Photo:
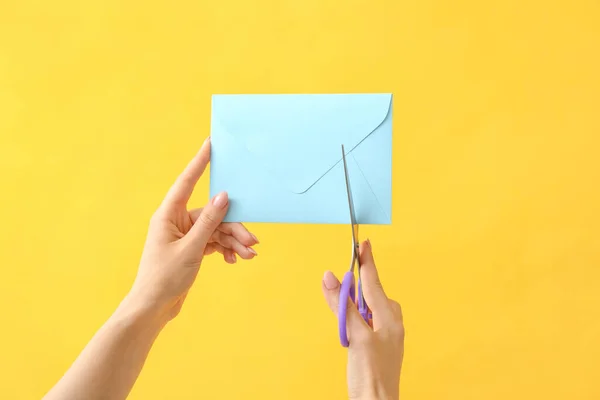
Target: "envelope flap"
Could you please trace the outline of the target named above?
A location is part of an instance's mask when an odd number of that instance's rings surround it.
[[[391,105],[392,94],[294,94],[264,95],[213,95],[213,118],[217,118],[219,122],[236,141],[241,144],[266,168],[272,172],[291,190],[296,193],[304,193],[341,160],[341,144],[350,152],[386,119]]]

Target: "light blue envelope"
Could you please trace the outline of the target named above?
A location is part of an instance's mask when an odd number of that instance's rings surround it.
[[[340,224],[351,222],[343,167],[341,145],[345,146],[356,217],[359,224],[391,224],[392,118],[392,94],[264,94],[258,95],[212,95],[211,135],[210,193],[212,197],[223,190],[229,192],[230,206],[225,222],[299,223]]]

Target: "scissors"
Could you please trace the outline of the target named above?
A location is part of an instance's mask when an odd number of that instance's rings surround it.
[[[352,256],[349,270],[345,274],[341,285],[340,292],[338,310],[338,320],[340,340],[343,347],[348,347],[349,343],[347,333],[347,315],[348,297],[355,303],[355,296],[358,295],[358,310],[363,319],[370,325],[370,320],[372,317],[363,295],[362,289],[360,269],[358,229],[359,226],[356,220],[355,212],[350,185],[348,170],[345,154],[344,146],[342,144],[342,155],[350,215],[350,219],[352,231]],[[358,281],[358,293],[356,294],[354,271],[357,265]]]

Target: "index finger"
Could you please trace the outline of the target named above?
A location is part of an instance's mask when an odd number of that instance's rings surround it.
[[[200,149],[193,159],[188,164],[182,173],[178,177],[168,192],[163,201],[163,205],[167,207],[180,206],[186,206],[188,201],[192,194],[196,184],[206,168],[210,160],[210,136],[204,142]]]
[[[365,300],[372,312],[373,316],[373,329],[376,330],[385,324],[386,319],[390,317],[391,311],[388,298],[384,291],[383,287],[380,281],[373,257],[371,246],[369,241],[364,241],[360,247],[360,258],[361,264],[360,271],[362,284],[362,288]]]

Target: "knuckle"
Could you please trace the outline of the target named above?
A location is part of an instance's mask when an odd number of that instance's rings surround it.
[[[151,216],[149,222],[149,226],[151,227],[161,223],[163,219],[163,217],[162,213],[160,209],[157,209]]]
[[[226,248],[235,251],[234,244],[231,236],[225,234],[219,233],[218,234],[217,239],[218,243],[225,247]]]
[[[254,258],[254,254],[247,250],[243,250],[242,252],[241,249],[238,253],[238,254],[242,259],[249,260],[253,258]]]
[[[217,222],[216,218],[212,213],[208,212],[204,212],[200,215],[199,219],[202,224],[208,226],[213,226],[217,224]]]
[[[364,282],[363,284],[371,293],[376,294],[381,298],[386,298],[385,289],[384,291],[383,285],[382,285],[380,280],[377,279],[370,282]]]
[[[402,318],[402,310],[401,306],[398,302],[394,300],[389,300],[390,308],[392,311],[393,315],[397,318],[401,320]]]
[[[212,239],[215,243],[216,242],[225,247],[228,247],[225,242],[224,237],[225,235],[221,232],[217,230],[215,230],[211,235],[211,241]]]
[[[226,235],[221,235],[220,237],[223,245],[227,247],[233,249],[231,250],[236,250],[235,241],[232,236]]]
[[[240,243],[244,245],[245,246],[251,246],[254,244],[254,240],[250,235],[249,233],[238,233],[237,235],[239,238]]]
[[[396,301],[392,299],[390,299],[389,302],[391,309],[396,313],[397,313],[401,311],[401,307],[399,303]]]
[[[337,315],[338,309],[338,304],[337,299],[331,296],[327,295],[326,294],[326,301],[331,311]]]

